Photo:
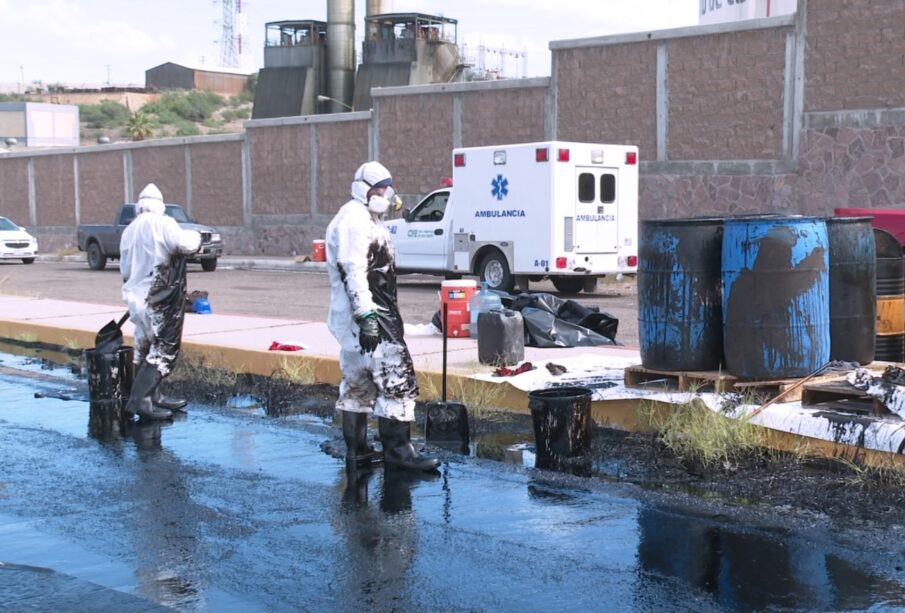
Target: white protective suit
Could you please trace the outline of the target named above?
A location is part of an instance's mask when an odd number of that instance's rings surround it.
[[[343,375],[336,407],[340,410],[357,413],[372,413],[376,416],[409,422],[414,421],[415,400],[419,392],[411,357],[403,338],[403,322],[398,310],[396,288],[394,251],[388,232],[379,215],[369,210],[367,195],[373,185],[392,180],[389,171],[378,162],[368,162],[357,170],[351,188],[352,199],[343,205],[326,230],[326,248],[327,264],[331,285],[331,303],[328,318],[328,327],[341,345],[340,364]],[[376,312],[380,330],[380,339],[372,354],[361,349],[357,318],[371,311]]]
[[[196,231],[182,229],[174,219],[165,215],[165,207],[161,193],[154,184],[149,184],[140,194],[136,207],[136,216],[122,234],[120,245],[120,268],[123,281],[122,296],[128,306],[131,320],[135,327],[134,361],[138,366],[145,359],[159,370],[162,376],[168,375],[178,355],[180,345],[184,312],[185,276],[185,256],[197,252],[201,245],[201,235]]]

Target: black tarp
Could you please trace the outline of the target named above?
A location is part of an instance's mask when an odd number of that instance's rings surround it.
[[[543,293],[521,293],[513,296],[502,292],[494,292],[501,296],[502,307],[521,312],[525,328],[525,345],[535,347],[561,347],[621,345],[616,339],[618,319],[594,306],[587,306],[572,300],[565,300],[551,294]],[[432,321],[437,328],[441,328],[438,311]]]

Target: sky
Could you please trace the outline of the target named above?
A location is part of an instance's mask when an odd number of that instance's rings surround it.
[[[219,63],[222,4],[215,0],[0,0],[0,90],[12,91],[40,80],[45,84],[61,83],[69,86],[144,85],[144,71],[165,62],[216,67]],[[490,49],[506,49],[510,54],[487,54],[487,69],[494,62],[510,77],[548,76],[550,72],[549,42],[685,26],[698,24],[698,0],[391,0],[392,12],[421,12],[457,19],[459,44],[465,43],[470,56],[482,44]],[[247,42],[246,66],[253,71],[262,66],[265,22],[289,19],[326,19],[326,0],[242,0]],[[365,0],[355,0],[356,38],[362,37]]]

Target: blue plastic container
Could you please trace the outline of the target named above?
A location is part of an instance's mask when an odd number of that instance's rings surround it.
[[[807,376],[830,360],[829,270],[827,226],[823,219],[812,217],[761,217],[731,218],[725,220],[722,251],[724,350],[727,371],[732,375],[749,379],[776,379]]]
[[[720,369],[723,353],[722,318],[721,262],[723,223],[721,218],[644,221],[640,225],[638,276],[638,310],[641,365],[651,369],[671,371],[707,371]]]

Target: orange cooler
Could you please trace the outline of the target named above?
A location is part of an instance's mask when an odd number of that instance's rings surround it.
[[[470,313],[468,307],[469,299],[477,293],[477,282],[473,280],[450,280],[441,282],[441,323],[442,321],[442,305],[447,304],[447,324],[446,337],[470,337]]]
[[[313,240],[312,245],[312,260],[316,262],[326,262],[326,255],[325,240]]]

